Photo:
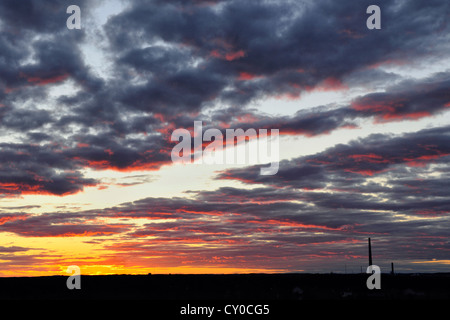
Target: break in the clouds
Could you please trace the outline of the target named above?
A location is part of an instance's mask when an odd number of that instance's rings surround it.
[[[448,226],[449,200],[446,192],[449,170],[449,130],[447,118],[450,109],[449,24],[450,3],[446,1],[377,1],[381,9],[381,30],[366,29],[368,1],[207,1],[197,0],[100,2],[49,0],[1,1],[0,7],[0,200],[13,202],[0,208],[0,232],[23,239],[84,238],[103,257],[95,263],[123,267],[224,267],[239,270],[289,271],[304,270],[329,271],[330,261],[362,261],[367,236],[378,239],[376,258],[386,263],[393,258],[402,261],[404,270],[416,269],[418,261],[448,261]],[[278,129],[288,145],[276,176],[260,177],[258,166],[222,170],[206,188],[187,188],[184,196],[153,196],[151,187],[145,196],[112,207],[106,199],[98,209],[56,210],[41,202],[27,201],[29,196],[87,197],[93,189],[108,192],[108,186],[134,187],[159,183],[152,175],[172,168],[170,134],[179,127],[191,130],[195,120],[202,120],[205,128]],[[39,249],[0,243],[0,267],[32,265],[40,261],[65,263],[64,257]],[[342,129],[353,129],[354,138],[305,155],[297,154],[292,142],[327,137],[338,142]],[[66,29],[67,6],[78,5],[81,9],[81,30]],[[305,98],[339,93],[343,98],[304,105]],[[288,102],[300,104],[295,110],[284,111]],[[274,101],[270,108],[258,108],[264,101]],[[387,132],[372,134],[373,128],[386,128]],[[127,172],[128,177],[119,178],[111,173]],[[394,124],[406,130],[391,133]],[[94,263],[85,257],[80,262]]]

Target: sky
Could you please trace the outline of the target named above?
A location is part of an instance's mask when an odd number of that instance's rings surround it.
[[[449,272],[450,264],[450,2],[443,0],[340,1],[138,0],[93,1],[79,0],[4,0],[0,2],[0,276],[64,275],[68,266],[79,265],[82,274],[360,272],[368,268],[367,241],[372,240],[373,263],[388,273],[392,261],[397,272]],[[279,129],[279,168],[275,175],[260,175],[260,169],[267,163],[173,163],[171,153],[178,142],[170,138],[175,129],[185,129],[194,134],[194,121],[202,121],[203,131],[214,128],[225,135],[227,129]],[[366,8],[374,3],[381,8],[381,29],[368,29]],[[66,27],[69,5],[80,6],[81,30]],[[248,149],[259,140],[253,135],[246,143]],[[229,147],[245,153],[245,145]]]

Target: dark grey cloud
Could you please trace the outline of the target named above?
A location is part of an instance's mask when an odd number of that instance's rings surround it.
[[[378,32],[367,31],[365,10],[370,3],[365,1],[359,3],[324,1],[313,3],[238,1],[228,1],[216,5],[204,6],[194,2],[180,5],[175,2],[163,3],[135,2],[127,11],[112,18],[106,27],[109,38],[116,52],[123,52],[123,56],[118,58],[118,63],[133,67],[136,71],[144,70],[160,76],[170,73],[171,77],[157,79],[163,88],[170,87],[170,83],[190,69],[192,73],[191,79],[195,84],[195,77],[202,79],[204,72],[212,79],[217,77],[228,80],[217,84],[212,92],[206,90],[200,104],[209,101],[213,92],[218,98],[244,107],[250,100],[267,95],[295,94],[302,90],[310,89],[326,81],[339,85],[342,80],[358,72],[364,78],[363,70],[373,73],[370,69],[375,65],[391,61],[405,61],[444,51],[445,45],[435,45],[445,34],[447,26],[442,12],[448,11],[448,4],[439,0],[434,3],[415,2],[401,5],[389,1],[378,4],[383,8],[383,28]],[[170,47],[162,49],[156,46],[128,50],[145,40],[151,43],[159,39],[169,43]],[[161,92],[153,90],[146,91],[147,101],[161,97]],[[244,73],[261,79],[253,81],[243,81],[238,77]],[[182,94],[184,88],[189,88],[188,84],[178,83],[174,90]],[[144,96],[135,93],[129,98],[139,102]],[[159,65],[155,64],[164,52],[165,58]],[[426,20],[422,23],[415,23],[415,17]],[[199,61],[193,69],[191,62],[195,58]],[[190,60],[185,55],[186,49],[191,52]],[[186,108],[191,108],[187,99]],[[339,51],[331,51],[339,46]]]
[[[45,147],[28,145],[1,143],[0,147],[2,158],[2,164],[0,168],[0,194],[4,196],[7,195],[19,195],[23,193],[64,195],[78,192],[83,190],[84,186],[91,186],[96,184],[96,180],[89,178],[84,178],[82,175],[72,163],[66,161],[59,148],[48,144]]]
[[[66,27],[66,20],[69,16],[66,12],[67,7],[71,5],[78,5],[84,9],[88,7],[88,1],[80,0],[53,0],[42,2],[43,1],[22,0],[24,1],[4,0],[0,5],[0,18],[4,27],[12,31],[21,32],[26,32],[51,33],[61,31],[62,27]]]
[[[49,112],[45,110],[15,110],[10,112],[6,113],[2,120],[2,125],[9,129],[20,131],[33,130],[41,127],[45,124],[51,122],[51,116]]]

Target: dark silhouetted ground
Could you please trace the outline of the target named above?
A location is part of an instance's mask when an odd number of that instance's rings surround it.
[[[200,300],[204,301],[223,300],[243,301],[322,300],[433,300],[450,299],[450,274],[399,274],[395,275],[381,274],[381,290],[369,290],[366,286],[367,274],[257,274],[235,275],[125,275],[103,276],[81,276],[81,290],[69,290],[66,286],[67,276],[8,278],[0,278],[0,299],[4,300],[41,299],[87,299],[91,300],[108,299],[170,300],[189,301]]]

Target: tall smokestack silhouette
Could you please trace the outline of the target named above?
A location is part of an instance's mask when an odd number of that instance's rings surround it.
[[[371,244],[371,240],[369,236],[368,240],[368,244],[369,256],[369,266],[373,265],[372,264],[372,257]]]

